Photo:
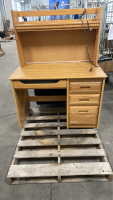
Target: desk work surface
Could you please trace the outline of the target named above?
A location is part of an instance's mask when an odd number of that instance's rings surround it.
[[[40,64],[25,64],[23,68],[19,67],[16,70],[9,78],[11,80],[40,80],[49,79],[47,80],[54,79],[64,79],[83,78],[106,78],[106,76],[102,69],[100,67],[96,67],[92,65],[92,72],[89,71],[91,67],[91,64],[87,62],[78,62],[74,63],[62,63]]]

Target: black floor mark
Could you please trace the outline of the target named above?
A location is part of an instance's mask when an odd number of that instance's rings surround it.
[[[17,114],[16,112],[14,113],[2,116],[0,116],[0,118],[12,115]]]

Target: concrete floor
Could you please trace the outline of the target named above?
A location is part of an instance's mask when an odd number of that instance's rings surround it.
[[[100,182],[66,183],[44,184],[13,185],[8,185],[6,181],[6,177],[15,149],[19,136],[20,132],[13,96],[10,82],[8,78],[14,71],[19,65],[18,55],[17,52],[16,45],[15,41],[5,43],[1,43],[3,50],[5,50],[6,54],[0,58],[0,200],[50,200],[107,200],[113,200],[113,182]],[[107,83],[105,87],[102,109],[101,113],[99,131],[103,144],[108,156],[108,158],[113,170],[113,86],[111,83]]]

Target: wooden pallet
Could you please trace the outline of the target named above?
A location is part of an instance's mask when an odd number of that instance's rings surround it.
[[[61,109],[42,109],[41,112],[37,109],[32,109],[26,118],[17,146],[7,177],[8,183],[12,184],[25,183],[40,183],[63,182],[67,182],[90,181],[106,181],[111,180],[113,175],[112,170],[108,161],[100,139],[98,133],[96,129],[66,129],[66,114],[65,109],[59,108]]]

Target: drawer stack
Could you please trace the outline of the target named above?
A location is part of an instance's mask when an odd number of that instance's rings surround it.
[[[92,128],[96,128],[97,124],[99,107],[100,103],[101,90],[102,86],[102,81],[93,79],[94,80],[83,80],[79,81],[75,80],[71,80],[69,81],[68,96],[68,127],[71,128]]]

